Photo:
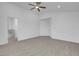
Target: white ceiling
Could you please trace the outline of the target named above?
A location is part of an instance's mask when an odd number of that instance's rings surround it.
[[[41,9],[41,12],[61,12],[59,11],[64,12],[78,12],[79,10],[79,2],[42,2],[41,6],[42,5],[48,7],[45,9]],[[20,7],[26,10],[31,10],[29,9],[33,7],[27,4],[31,3],[33,2],[9,2]],[[62,6],[60,7],[62,8],[57,8],[58,5]]]

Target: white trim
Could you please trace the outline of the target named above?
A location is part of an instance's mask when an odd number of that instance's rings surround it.
[[[27,39],[39,37],[39,35],[34,35],[36,36],[32,36],[25,38],[21,39],[17,39],[18,41],[27,40]]]
[[[74,41],[66,39],[58,38],[56,38],[52,36],[49,36],[53,39],[59,40],[66,41],[74,43],[78,43],[79,45],[79,41]]]
[[[8,43],[8,41],[3,41],[5,42],[0,42],[0,45],[3,45]]]

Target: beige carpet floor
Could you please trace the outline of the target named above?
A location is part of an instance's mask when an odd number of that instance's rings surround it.
[[[0,46],[0,56],[79,56],[79,44],[74,43],[70,42],[63,41],[54,39],[52,39],[49,37],[36,37],[38,38],[34,38],[21,41],[20,42],[16,41],[3,45]]]

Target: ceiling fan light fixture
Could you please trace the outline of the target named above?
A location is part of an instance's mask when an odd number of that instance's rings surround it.
[[[36,6],[35,8],[38,9],[40,7]]]
[[[40,9],[46,9],[46,7],[45,6],[41,6],[41,2],[37,2],[34,4],[27,4],[33,6],[33,8],[31,8],[31,10],[36,9],[39,13],[40,11]]]

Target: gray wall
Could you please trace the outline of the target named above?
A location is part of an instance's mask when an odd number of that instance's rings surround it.
[[[21,40],[29,38],[38,36],[39,34],[39,29],[38,31],[39,27],[38,29],[39,25],[39,21],[37,15],[33,12],[29,10],[25,10],[15,5],[8,3],[0,3],[1,8],[0,6],[0,13],[1,11],[0,16],[1,14],[0,19],[0,43],[2,44],[6,42],[8,42],[8,28],[7,24],[8,26],[7,22],[8,24],[7,20],[8,22],[8,17],[14,17],[18,19],[18,24],[17,33],[16,33],[19,41],[20,40]]]
[[[44,20],[48,18],[49,17],[51,17],[50,22],[51,22],[50,24],[50,28],[49,25],[49,21],[45,21],[44,23],[44,21],[40,23],[40,22],[39,20],[39,16],[35,13],[31,11],[22,9],[22,8],[12,4],[8,3],[0,3],[0,44],[3,44],[8,42],[8,28],[7,24],[8,25],[7,23],[8,17],[14,17],[18,19],[18,23],[17,34],[16,32],[19,41],[24,39],[28,39],[29,38],[38,36],[42,35],[45,36],[43,35],[48,35],[52,37],[53,38],[59,39],[62,40],[70,41],[79,43],[79,12],[61,12],[47,13],[41,14],[40,19],[44,19]],[[41,24],[42,27],[40,27],[40,24]]]
[[[61,12],[57,13],[51,14],[52,18],[51,23],[51,37],[54,38],[58,39],[63,40],[74,42],[78,42],[79,44],[79,12]]]
[[[2,6],[3,6],[0,2],[0,45],[3,44],[8,43],[7,37],[8,38],[7,26],[6,23],[7,25],[7,20],[6,20],[4,15],[6,14],[2,12],[5,12]]]
[[[44,18],[46,18],[50,16],[51,17],[50,22],[50,29],[49,33],[50,31],[49,36],[56,39],[68,41],[72,42],[76,42],[79,43],[79,12],[54,12],[50,13],[44,13],[40,15],[42,16],[41,19]],[[40,27],[43,29],[43,33],[47,33],[46,29],[44,27]],[[48,26],[47,27],[48,29]]]

